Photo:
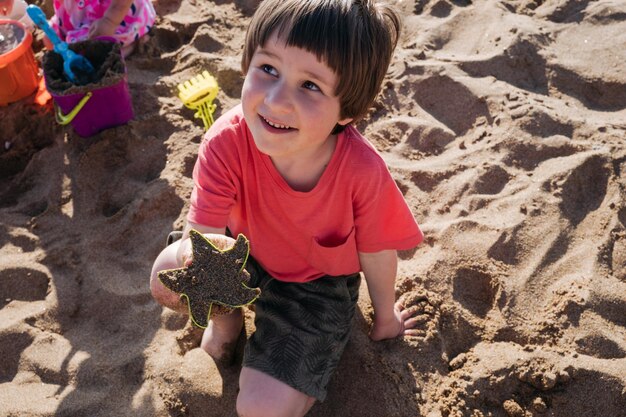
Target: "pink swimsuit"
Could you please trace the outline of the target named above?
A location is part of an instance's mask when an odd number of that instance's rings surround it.
[[[55,14],[50,20],[50,24],[61,38],[69,43],[80,41],[87,39],[90,26],[96,21],[103,17],[112,0],[53,0]],[[146,34],[154,23],[156,14],[150,0],[134,0],[130,7],[128,12],[113,36],[125,46],[129,45]]]

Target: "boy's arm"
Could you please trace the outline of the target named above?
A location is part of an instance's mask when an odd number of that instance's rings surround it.
[[[182,239],[187,239],[189,236],[189,232],[192,228],[199,232],[204,234],[208,233],[219,234],[225,235],[225,227],[219,228],[211,227],[200,224],[187,221],[183,230],[183,234]]]
[[[385,250],[380,252],[370,253],[359,252],[359,259],[366,282],[374,311],[374,321],[369,335],[372,340],[377,341],[392,338],[406,334],[411,334],[407,330],[415,326],[416,322],[412,316],[413,309],[404,309],[401,303],[395,301],[395,282],[397,271],[397,252],[393,250]]]

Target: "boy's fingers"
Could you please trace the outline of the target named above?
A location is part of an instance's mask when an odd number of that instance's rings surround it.
[[[415,327],[419,320],[415,317],[409,319],[404,321],[404,328],[406,329],[410,329],[414,327]]]
[[[400,311],[400,315],[402,319],[402,320],[406,320],[413,315],[418,312],[418,307],[416,306],[412,306]]]
[[[181,255],[183,266],[187,267],[188,266],[192,263],[193,257],[193,256],[190,252],[188,253],[184,253]]]

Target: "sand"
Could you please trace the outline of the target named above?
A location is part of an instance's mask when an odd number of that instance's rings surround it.
[[[396,293],[420,309],[419,335],[375,343],[366,336],[372,317],[367,290],[363,286],[352,337],[324,402],[313,407],[310,416],[491,416],[626,417],[626,3],[620,0],[478,0],[396,1],[405,18],[405,30],[381,95],[360,128],[383,155],[427,238],[416,250],[402,252]],[[165,243],[168,231],[182,227],[192,185],[191,172],[204,127],[176,97],[175,86],[206,69],[218,79],[217,117],[239,101],[242,81],[239,65],[242,41],[255,1],[160,0],[154,5],[159,15],[152,39],[126,61],[136,118],[127,124],[86,139],[55,123],[51,107],[32,104],[32,98],[0,108],[0,416],[233,416],[239,367],[219,367],[198,347],[197,337],[185,330],[187,319],[155,304],[147,285],[152,262]],[[34,46],[41,60],[42,35],[38,32]],[[247,334],[253,330],[248,309]]]

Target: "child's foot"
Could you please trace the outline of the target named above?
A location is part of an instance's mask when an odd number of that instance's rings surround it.
[[[201,347],[217,362],[228,364],[233,362],[235,355],[235,350],[243,325],[243,313],[240,307],[230,313],[216,316],[211,318],[202,338]]]

